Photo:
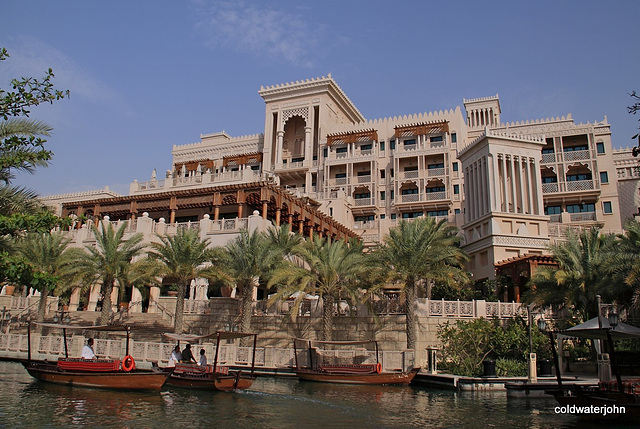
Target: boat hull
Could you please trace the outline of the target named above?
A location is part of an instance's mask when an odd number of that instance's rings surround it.
[[[166,386],[171,386],[189,389],[208,390],[224,391],[243,390],[250,388],[256,377],[239,373],[233,374],[219,375],[196,376],[172,374],[167,380]]]
[[[130,372],[119,371],[103,372],[63,371],[58,369],[57,364],[29,361],[23,361],[22,364],[31,376],[41,381],[63,385],[118,390],[144,390],[159,391],[167,379],[169,374],[159,372],[135,370]]]
[[[415,368],[407,372],[397,372],[367,373],[369,374],[355,373],[351,374],[345,373],[334,373],[323,371],[304,369],[297,369],[296,374],[302,380],[320,382],[344,384],[376,385],[397,384],[410,384],[413,379],[419,370],[419,368]]]

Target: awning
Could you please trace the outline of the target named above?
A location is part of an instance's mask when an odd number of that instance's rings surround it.
[[[640,328],[630,325],[624,323],[620,323],[613,328],[611,326],[607,318],[601,318],[601,328],[597,317],[588,321],[563,331],[559,331],[558,334],[575,337],[584,338],[606,340],[607,338],[607,331],[609,331],[612,339],[616,340],[623,339],[640,339]]]

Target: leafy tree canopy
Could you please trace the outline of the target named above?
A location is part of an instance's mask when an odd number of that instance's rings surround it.
[[[19,79],[12,79],[10,83],[11,88],[8,92],[0,87],[0,179],[8,183],[10,176],[7,171],[11,168],[32,171],[34,167],[46,165],[52,157],[52,152],[44,148],[45,139],[39,136],[48,136],[52,128],[41,122],[28,120],[32,108],[43,103],[51,103],[69,96],[69,91],[56,89],[52,82],[53,72],[50,67],[43,78],[23,77]],[[0,48],[0,61],[4,61],[10,56],[5,48]]]

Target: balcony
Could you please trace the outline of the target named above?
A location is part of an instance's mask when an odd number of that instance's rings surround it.
[[[591,152],[588,150],[582,150],[578,151],[569,151],[563,152],[563,156],[565,162],[566,161],[587,160],[591,158]]]
[[[331,178],[328,180],[328,184],[331,186],[335,186],[346,185],[348,184],[348,179],[345,177],[341,177],[343,178]]]
[[[364,175],[362,176],[357,176],[356,181],[358,183],[371,183],[372,180],[371,175]]]
[[[417,194],[409,194],[401,195],[401,201],[402,203],[406,203],[417,202],[421,200],[421,195],[416,193]]]
[[[572,181],[561,183],[542,183],[542,190],[543,194],[546,194],[562,192],[575,192],[588,191],[597,189],[597,182],[593,180],[583,180],[579,181]]]
[[[549,215],[549,223],[561,223],[561,219],[562,215],[560,214],[552,214],[554,215]]]
[[[405,171],[401,172],[401,178],[405,179],[418,178],[419,176],[419,171],[417,170],[412,170],[410,171]]]
[[[586,212],[582,213],[570,213],[570,218],[571,222],[591,222],[596,220],[596,213],[594,212]]]
[[[426,200],[429,201],[433,201],[442,200],[446,199],[446,191],[439,191],[437,192],[427,192],[426,195]]]
[[[580,181],[572,181],[566,182],[566,191],[568,192],[572,192],[589,190],[593,190],[594,188],[594,184],[593,180],[582,180]]]
[[[359,207],[368,206],[374,205],[374,199],[372,198],[355,198],[354,201],[355,206]]]
[[[433,168],[431,169],[427,169],[427,176],[430,177],[444,176],[445,174],[445,168]]]
[[[542,186],[542,190],[543,194],[550,193],[555,193],[559,192],[559,184],[556,182],[552,183],[543,183]]]
[[[378,221],[372,220],[368,221],[358,221],[354,222],[354,226],[353,229],[356,230],[373,229],[377,229],[378,227]]]
[[[552,163],[556,162],[556,154],[554,153],[545,153],[541,155],[543,156],[542,157],[541,161],[544,165],[544,163]]]
[[[290,159],[285,159],[282,164],[277,167],[280,169],[300,169],[304,167],[304,158],[303,160],[299,160],[293,161]],[[292,158],[295,159],[299,159],[297,158]]]
[[[443,141],[441,142],[425,142],[421,145],[417,145],[419,144],[404,146],[406,145],[399,145],[395,150],[395,156],[398,157],[416,156],[443,153],[449,150],[447,143]]]
[[[345,163],[346,160],[357,162],[374,160],[375,158],[373,149],[364,149],[366,150],[355,149],[354,153],[344,152],[337,153],[335,152],[329,152],[327,157],[325,159],[325,165],[333,165]]]

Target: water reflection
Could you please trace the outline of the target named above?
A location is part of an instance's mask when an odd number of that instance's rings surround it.
[[[476,393],[443,391],[406,386],[356,386],[301,382],[291,379],[258,378],[250,391],[230,393],[194,391],[179,389],[165,389],[159,393],[117,392],[52,385],[33,380],[19,364],[0,362],[0,427],[65,427],[76,426],[142,428],[189,427],[244,428],[265,427],[269,428],[332,427],[355,429],[363,427],[384,428],[475,428],[480,427],[503,428],[543,428],[604,427],[600,424],[582,422],[574,416],[554,414],[555,403],[553,399],[510,399],[503,392]]]

